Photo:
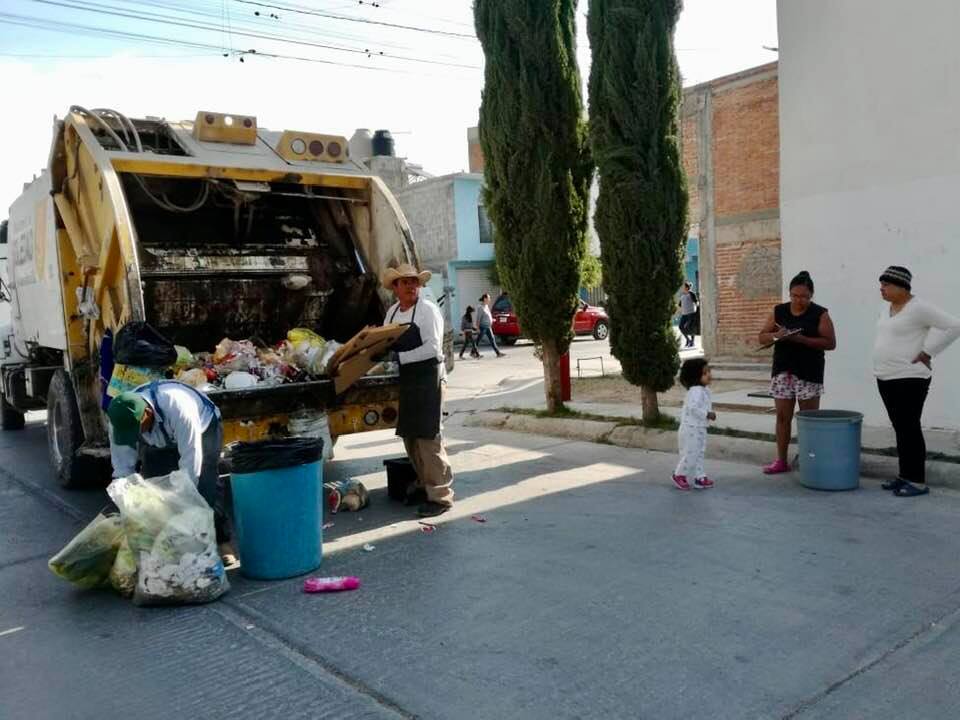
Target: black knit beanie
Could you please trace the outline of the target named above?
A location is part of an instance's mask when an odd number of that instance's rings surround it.
[[[900,266],[889,266],[880,277],[880,281],[903,288],[910,291],[912,284],[912,274],[907,268]]]

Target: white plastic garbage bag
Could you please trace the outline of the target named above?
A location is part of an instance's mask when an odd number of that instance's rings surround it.
[[[328,417],[324,411],[303,411],[290,416],[288,423],[288,431],[292,437],[318,438],[322,440],[322,458],[325,462],[333,459],[333,441],[330,433]]]
[[[138,571],[133,600],[137,605],[194,603],[208,602],[216,599],[230,588],[226,573],[217,549],[213,512],[199,493],[196,487],[184,473],[176,471],[169,475],[146,479],[137,474],[114,480],[107,491],[120,510],[127,542],[136,560]]]

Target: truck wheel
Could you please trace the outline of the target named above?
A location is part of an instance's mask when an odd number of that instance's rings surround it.
[[[18,411],[5,400],[4,398],[0,397],[0,420],[2,420],[2,430],[7,431],[24,429],[25,424],[25,419],[24,414]]]
[[[77,454],[84,440],[79,411],[74,389],[67,373],[63,370],[57,370],[53,377],[48,390],[47,401],[48,415],[47,419],[48,453],[59,483],[65,488],[78,488],[86,481],[85,472],[88,466],[84,458]]]
[[[609,327],[606,322],[601,320],[596,323],[593,330],[593,337],[597,340],[603,340],[607,338],[609,334]]]

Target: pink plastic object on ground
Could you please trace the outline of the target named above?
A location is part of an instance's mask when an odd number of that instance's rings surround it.
[[[319,577],[309,578],[304,581],[304,592],[309,593],[318,593],[335,592],[355,590],[360,587],[360,582],[359,578],[352,576],[345,576],[343,577]]]

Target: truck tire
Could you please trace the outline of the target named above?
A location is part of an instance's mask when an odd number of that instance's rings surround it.
[[[25,419],[24,414],[18,411],[0,396],[0,420],[2,420],[2,430],[6,431],[21,430],[25,427]]]
[[[48,453],[58,481],[64,488],[78,488],[85,484],[87,479],[86,474],[89,464],[78,453],[84,439],[79,410],[73,386],[67,373],[63,370],[58,370],[53,376],[48,390],[47,399],[48,415],[47,419]]]

